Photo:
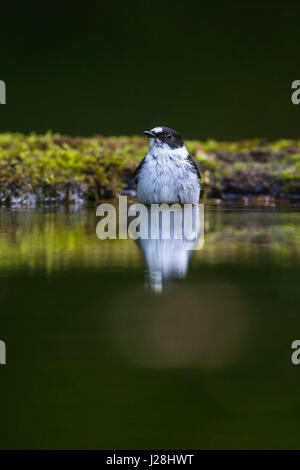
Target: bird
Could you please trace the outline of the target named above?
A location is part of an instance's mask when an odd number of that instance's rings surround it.
[[[139,164],[134,173],[133,178],[137,185],[137,197],[139,202],[146,205],[167,203],[168,204],[178,203],[181,204],[198,204],[200,196],[200,183],[201,179],[199,171],[195,162],[189,153],[180,136],[176,131],[168,127],[163,126],[159,126],[143,133],[149,138],[149,152]]]

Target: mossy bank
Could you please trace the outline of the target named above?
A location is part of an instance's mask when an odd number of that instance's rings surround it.
[[[134,194],[135,186],[132,178],[132,174],[138,163],[148,151],[147,140],[142,137],[109,137],[97,136],[89,138],[70,137],[48,132],[44,135],[31,134],[27,136],[20,134],[6,133],[0,134],[0,203],[9,205],[26,203],[33,204],[57,202],[80,202],[114,197],[121,193]],[[268,195],[277,198],[300,198],[300,140],[281,140],[272,142],[256,139],[236,142],[197,141],[186,141],[186,145],[198,164],[202,177],[202,197],[226,199],[250,196]]]

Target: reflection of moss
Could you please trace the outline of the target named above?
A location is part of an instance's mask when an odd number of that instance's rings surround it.
[[[147,140],[142,137],[112,137],[74,138],[49,132],[44,135],[0,134],[0,202],[7,203],[14,200],[31,202],[32,194],[37,201],[92,199],[114,196],[125,187],[133,187],[131,176],[138,163],[147,153]],[[270,143],[257,139],[235,142],[219,142],[212,140],[202,142],[194,140],[186,142],[187,147],[197,162],[203,177],[202,182],[203,190],[208,197],[215,196],[222,197],[229,193],[253,194],[268,193],[276,196],[287,195],[286,182],[300,180],[300,140],[282,140]],[[293,186],[293,194],[298,193],[300,189],[297,184]]]
[[[100,219],[96,214],[96,206],[78,211],[74,205],[57,209],[52,208],[30,209],[11,211],[1,208],[2,231],[0,233],[0,270],[24,268],[32,270],[41,269],[48,271],[59,270],[69,267],[104,267],[136,265],[141,266],[143,262],[143,255],[136,242],[129,239],[99,240],[96,235],[96,226]],[[215,263],[239,263],[242,259],[248,263],[261,263],[261,250],[263,246],[264,255],[277,264],[285,263],[300,264],[300,213],[285,211],[280,212],[280,225],[277,216],[271,211],[234,212],[220,211],[216,208],[212,212],[206,207],[205,224],[205,242],[204,249],[194,253],[202,262]]]

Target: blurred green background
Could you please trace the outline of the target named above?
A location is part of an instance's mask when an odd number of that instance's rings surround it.
[[[113,1],[88,1],[79,8],[69,1],[31,7],[27,3],[1,5],[1,65],[0,78],[7,83],[7,104],[0,107],[1,131],[43,132],[49,129],[73,135],[89,135],[100,133],[105,135],[136,134],[156,124],[164,124],[177,129],[186,138],[238,139],[256,137],[274,138],[299,136],[300,107],[291,104],[291,82],[300,78],[299,33],[299,3],[289,1],[281,2],[191,2],[168,2],[150,3],[130,1]]]

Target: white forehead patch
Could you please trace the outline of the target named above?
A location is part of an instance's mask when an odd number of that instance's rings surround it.
[[[152,129],[151,132],[157,133],[161,133],[163,131],[162,127],[156,127]]]

